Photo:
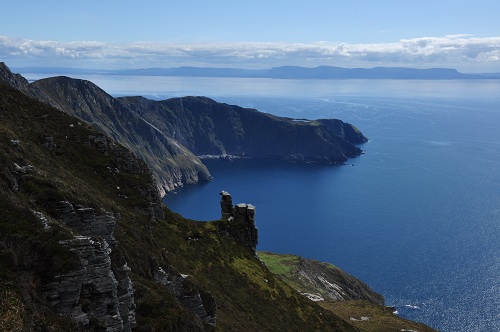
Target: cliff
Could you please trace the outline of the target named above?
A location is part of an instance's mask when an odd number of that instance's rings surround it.
[[[118,99],[141,117],[185,146],[197,155],[227,155],[260,158],[273,158],[300,162],[343,163],[349,158],[357,156],[363,152],[354,145],[368,141],[356,128],[339,120],[323,120],[317,121],[301,120],[279,117],[249,109],[217,102],[205,97],[192,97],[174,98],[161,101],[155,101],[140,97],[124,97]]]
[[[363,327],[346,316],[349,308],[311,301],[296,291],[278,275],[270,271],[255,254],[258,240],[255,219],[255,207],[250,204],[232,204],[229,193],[222,193],[221,220],[203,223],[185,219],[163,206],[153,172],[127,148],[83,121],[39,101],[39,88],[33,97],[29,97],[34,86],[14,76],[24,89],[0,82],[0,290],[0,330],[81,331],[199,331],[229,330],[248,331],[305,330],[356,331]],[[384,308],[374,303],[369,312],[364,309],[368,305],[356,302],[356,314],[368,315]],[[411,323],[396,318],[396,327],[400,329],[412,327]],[[58,100],[49,97],[51,104]],[[66,102],[71,103],[70,93]]]
[[[92,125],[100,131],[108,135],[134,152],[136,156],[145,161],[152,170],[161,194],[163,195],[167,192],[186,184],[210,181],[211,175],[204,164],[186,148],[151,125],[94,84],[88,81],[63,77],[57,77],[40,80],[31,84],[19,74],[13,74],[4,63],[0,63],[0,80],[30,96],[40,101],[51,105]]]
[[[241,212],[238,204],[227,211],[226,218],[212,222],[201,223],[185,219],[162,206],[160,196],[150,170],[126,148],[79,120],[43,103],[39,102],[0,82],[0,290],[0,330],[105,331],[211,331],[215,330],[266,331],[278,330],[303,331],[309,330],[358,331],[356,324],[298,293],[263,265],[252,250],[256,244],[255,213]],[[230,216],[235,216],[234,229],[227,225]]]
[[[367,141],[360,131],[352,125],[333,119],[312,121],[283,118],[236,106],[219,103],[204,97],[191,97],[177,98],[161,101],[155,101],[140,97],[127,97],[115,99],[91,82],[67,77],[53,77],[30,83],[20,75],[12,73],[4,63],[0,63],[0,80],[30,96],[40,101],[51,105],[92,125],[132,151],[151,168],[161,194],[187,184],[210,181],[211,177],[209,171],[196,155],[237,156],[260,158],[273,158],[299,162],[341,163],[362,153],[356,145]]]
[[[132,112],[114,98],[92,83],[88,81],[73,79],[66,77],[56,77],[35,81],[32,85],[50,96],[50,104],[65,112],[91,124],[131,150],[140,158],[144,160],[153,171],[162,194],[185,184],[190,184],[207,181],[211,179],[209,171],[201,161],[186,148],[160,131],[155,127]]]
[[[194,223],[174,214],[161,205],[160,197],[149,169],[128,150],[77,119],[28,97],[0,82],[0,243],[1,329],[104,330],[108,331],[149,330],[174,331],[190,330],[194,331],[213,330],[215,325],[222,329],[259,330],[276,329],[284,322],[291,322],[303,330],[321,326],[350,332],[350,326],[291,290],[265,269],[249,250],[228,237],[221,236],[215,223]],[[276,308],[275,299],[283,304]],[[276,316],[281,318],[278,322],[272,322]],[[300,310],[306,318],[294,311]]]

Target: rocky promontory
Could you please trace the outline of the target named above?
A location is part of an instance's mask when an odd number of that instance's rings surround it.
[[[207,97],[193,97],[173,98],[161,101],[156,101],[140,97],[123,97],[118,99],[141,117],[198,155],[226,155],[256,158],[269,158],[301,162],[311,162],[336,164],[345,162],[349,158],[356,157],[363,152],[355,145],[368,141],[357,128],[340,120],[299,120],[275,116],[252,109],[217,102]]]

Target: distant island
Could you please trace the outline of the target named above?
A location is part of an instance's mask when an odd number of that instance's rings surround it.
[[[500,79],[500,73],[482,73],[466,74],[451,68],[432,68],[424,69],[401,67],[348,68],[332,66],[307,67],[295,66],[283,66],[266,69],[217,68],[209,67],[196,67],[182,66],[184,67],[131,69],[113,70],[72,68],[49,67],[18,67],[13,69],[19,72],[28,73],[71,75],[80,74],[92,75],[96,74],[107,75],[152,76],[210,77],[243,78],[297,79],[411,79],[434,80],[479,79]]]

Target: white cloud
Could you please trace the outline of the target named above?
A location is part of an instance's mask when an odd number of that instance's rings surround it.
[[[281,65],[299,65],[312,66],[316,65],[361,66],[395,66],[475,68],[490,68],[494,71],[500,71],[500,37],[480,38],[462,34],[439,37],[426,37],[400,40],[394,43],[358,44],[322,42],[312,43],[262,43],[252,42],[230,43],[176,43],[158,42],[108,43],[93,41],[72,42],[38,41],[0,36],[0,60],[26,66],[86,66],[123,68],[132,67],[151,67],[155,66],[170,67],[185,65],[206,66],[265,67]]]

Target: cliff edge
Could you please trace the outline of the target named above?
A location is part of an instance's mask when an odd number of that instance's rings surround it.
[[[143,97],[123,97],[118,99],[141,117],[185,146],[199,156],[208,155],[249,157],[254,158],[270,158],[300,162],[312,162],[332,164],[344,163],[348,159],[359,155],[363,152],[356,145],[368,141],[358,129],[351,125],[335,119],[327,120],[300,120],[280,117],[250,109],[218,102],[206,97],[191,97],[173,98],[161,101],[150,100]]]

